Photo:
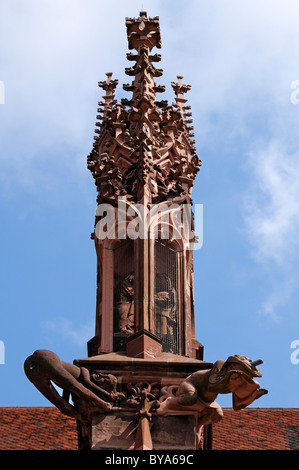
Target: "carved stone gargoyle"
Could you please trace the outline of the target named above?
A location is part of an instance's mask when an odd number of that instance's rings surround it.
[[[82,419],[81,409],[85,409],[88,406],[96,407],[108,412],[112,409],[114,398],[118,395],[115,390],[117,381],[115,377],[109,374],[98,378],[97,374],[91,377],[89,371],[85,368],[61,361],[59,357],[53,352],[46,350],[37,350],[25,360],[24,367],[25,373],[28,378],[42,394],[64,414],[80,419]],[[82,405],[74,407],[67,401],[71,393],[74,403]],[[59,395],[52,382],[63,390],[63,396]],[[96,380],[101,386],[97,385]]]
[[[220,406],[214,401],[219,394],[233,393],[233,410],[239,410],[244,408],[263,395],[268,393],[266,389],[261,389],[259,383],[254,380],[253,377],[262,377],[256,366],[264,361],[259,360],[254,362],[244,356],[236,355],[229,357],[226,361],[220,360],[216,361],[212,368],[207,370],[200,370],[187,377],[179,386],[174,394],[173,391],[174,387],[162,390],[161,404],[157,411],[157,415],[164,415],[171,411],[180,410],[192,410],[198,412],[198,426],[215,423],[221,420],[223,416],[223,412]]]

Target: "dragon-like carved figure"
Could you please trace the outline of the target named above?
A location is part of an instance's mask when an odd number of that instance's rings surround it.
[[[219,394],[233,393],[233,410],[239,410],[244,408],[263,395],[268,393],[266,389],[261,389],[259,383],[253,378],[262,376],[256,366],[264,362],[260,360],[253,362],[245,356],[241,356],[237,354],[229,357],[226,361],[220,360],[216,361],[211,369],[205,370],[200,370],[187,377],[179,386],[175,393],[165,388],[160,399],[161,404],[157,411],[157,415],[164,415],[171,411],[188,409],[198,411],[198,418],[197,425],[200,427],[205,424],[211,424],[220,421],[224,415],[222,409],[215,401]]]

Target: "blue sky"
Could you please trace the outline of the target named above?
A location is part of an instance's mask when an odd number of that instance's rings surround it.
[[[0,139],[1,287],[0,304],[1,318],[0,339],[5,347],[5,363],[0,365],[1,390],[0,406],[46,406],[50,404],[32,385],[23,374],[23,361],[37,348],[51,349],[67,362],[87,355],[86,341],[94,335],[96,267],[96,255],[90,235],[93,229],[96,197],[94,182],[86,167],[86,158],[92,147],[97,104],[103,94],[96,84],[110,71],[119,79],[117,98],[125,97],[121,84],[129,82],[125,72],[127,47],[125,17],[138,16],[140,10],[145,9],[150,16],[159,16],[162,36],[162,60],[159,65],[165,72],[158,82],[167,86],[164,99],[173,100],[171,83],[179,73],[192,88],[187,97],[192,108],[197,151],[203,163],[193,191],[194,203],[203,204],[203,247],[194,253],[196,299],[195,304],[197,338],[205,347],[205,360],[212,362],[236,353],[263,360],[261,386],[270,392],[252,405],[266,407],[298,407],[299,354],[290,345],[299,343],[298,313],[299,181],[299,104],[291,101],[291,84],[299,78],[299,7],[294,1],[200,0],[182,2],[171,0],[128,1],[78,0],[0,0],[0,80],[5,92],[5,103],[0,105]],[[219,405],[231,406],[231,396],[219,396]]]

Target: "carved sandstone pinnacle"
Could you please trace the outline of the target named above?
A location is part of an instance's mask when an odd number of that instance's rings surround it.
[[[132,96],[117,103],[115,93],[118,83],[109,71],[106,80],[98,83],[105,93],[99,105],[93,149],[88,157],[88,166],[96,183],[98,206],[106,202],[113,207],[120,235],[105,239],[99,238],[95,229],[93,235],[97,253],[97,301],[95,335],[88,343],[88,357],[74,360],[73,365],[63,361],[52,351],[38,349],[24,361],[25,374],[41,393],[63,413],[76,419],[78,431],[78,448],[83,449],[162,449],[161,444],[166,449],[198,449],[209,448],[205,441],[208,431],[205,427],[222,419],[224,413],[216,401],[218,394],[232,393],[234,410],[240,410],[268,392],[253,378],[262,376],[257,367],[262,361],[253,362],[245,356],[234,355],[213,364],[203,361],[203,347],[195,339],[194,311],[193,258],[188,239],[184,233],[177,237],[164,239],[158,230],[158,239],[122,237],[122,230],[129,222],[123,219],[124,207],[136,205],[149,212],[150,206],[191,205],[191,194],[194,181],[201,164],[195,150],[189,108],[185,95],[191,87],[182,83],[182,75],[171,84],[175,95],[174,104],[156,100],[156,94],[164,91],[166,87],[156,84],[155,79],[162,76],[163,71],[153,65],[161,60],[160,54],[153,54],[152,49],[161,47],[159,19],[147,17],[146,12],[140,12],[139,18],[126,18],[128,45],[131,52],[126,56],[132,64],[125,73],[133,78],[132,83],[122,85]],[[170,228],[179,232],[173,213],[168,222]],[[62,395],[56,390],[56,386],[62,388]],[[159,224],[154,212],[153,222]],[[96,222],[101,216],[96,212]]]
[[[170,199],[178,198],[190,202],[192,186],[196,175],[201,165],[194,146],[192,120],[185,94],[191,87],[182,83],[182,76],[178,76],[178,81],[171,84],[175,94],[175,102],[171,104],[157,100],[156,94],[165,91],[165,87],[156,84],[155,78],[163,75],[162,69],[157,69],[153,64],[161,60],[160,54],[151,54],[152,48],[161,48],[161,41],[158,17],[148,18],[145,12],[141,12],[139,18],[126,19],[127,32],[129,49],[135,49],[136,52],[127,54],[127,59],[135,63],[125,70],[126,74],[133,77],[132,83],[123,85],[124,90],[132,93],[131,98],[116,102],[115,91],[119,80],[112,80],[112,72],[107,73],[107,80],[99,82],[99,86],[105,91],[104,101],[99,103],[94,146],[87,160],[89,169],[93,175],[98,191],[98,202],[107,201],[111,202],[119,196],[125,196],[135,202],[146,202],[154,203]]]

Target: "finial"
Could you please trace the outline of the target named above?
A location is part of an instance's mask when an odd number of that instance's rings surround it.
[[[140,15],[137,19],[135,18],[126,18],[127,38],[128,36],[129,49],[135,49],[138,51],[144,44],[149,48],[150,52],[154,47],[161,48],[161,41],[159,21],[159,17],[151,18],[147,18],[147,11],[140,11]]]
[[[107,79],[107,83],[110,83],[111,79],[111,78],[113,74],[112,72],[108,72],[106,73]]]

